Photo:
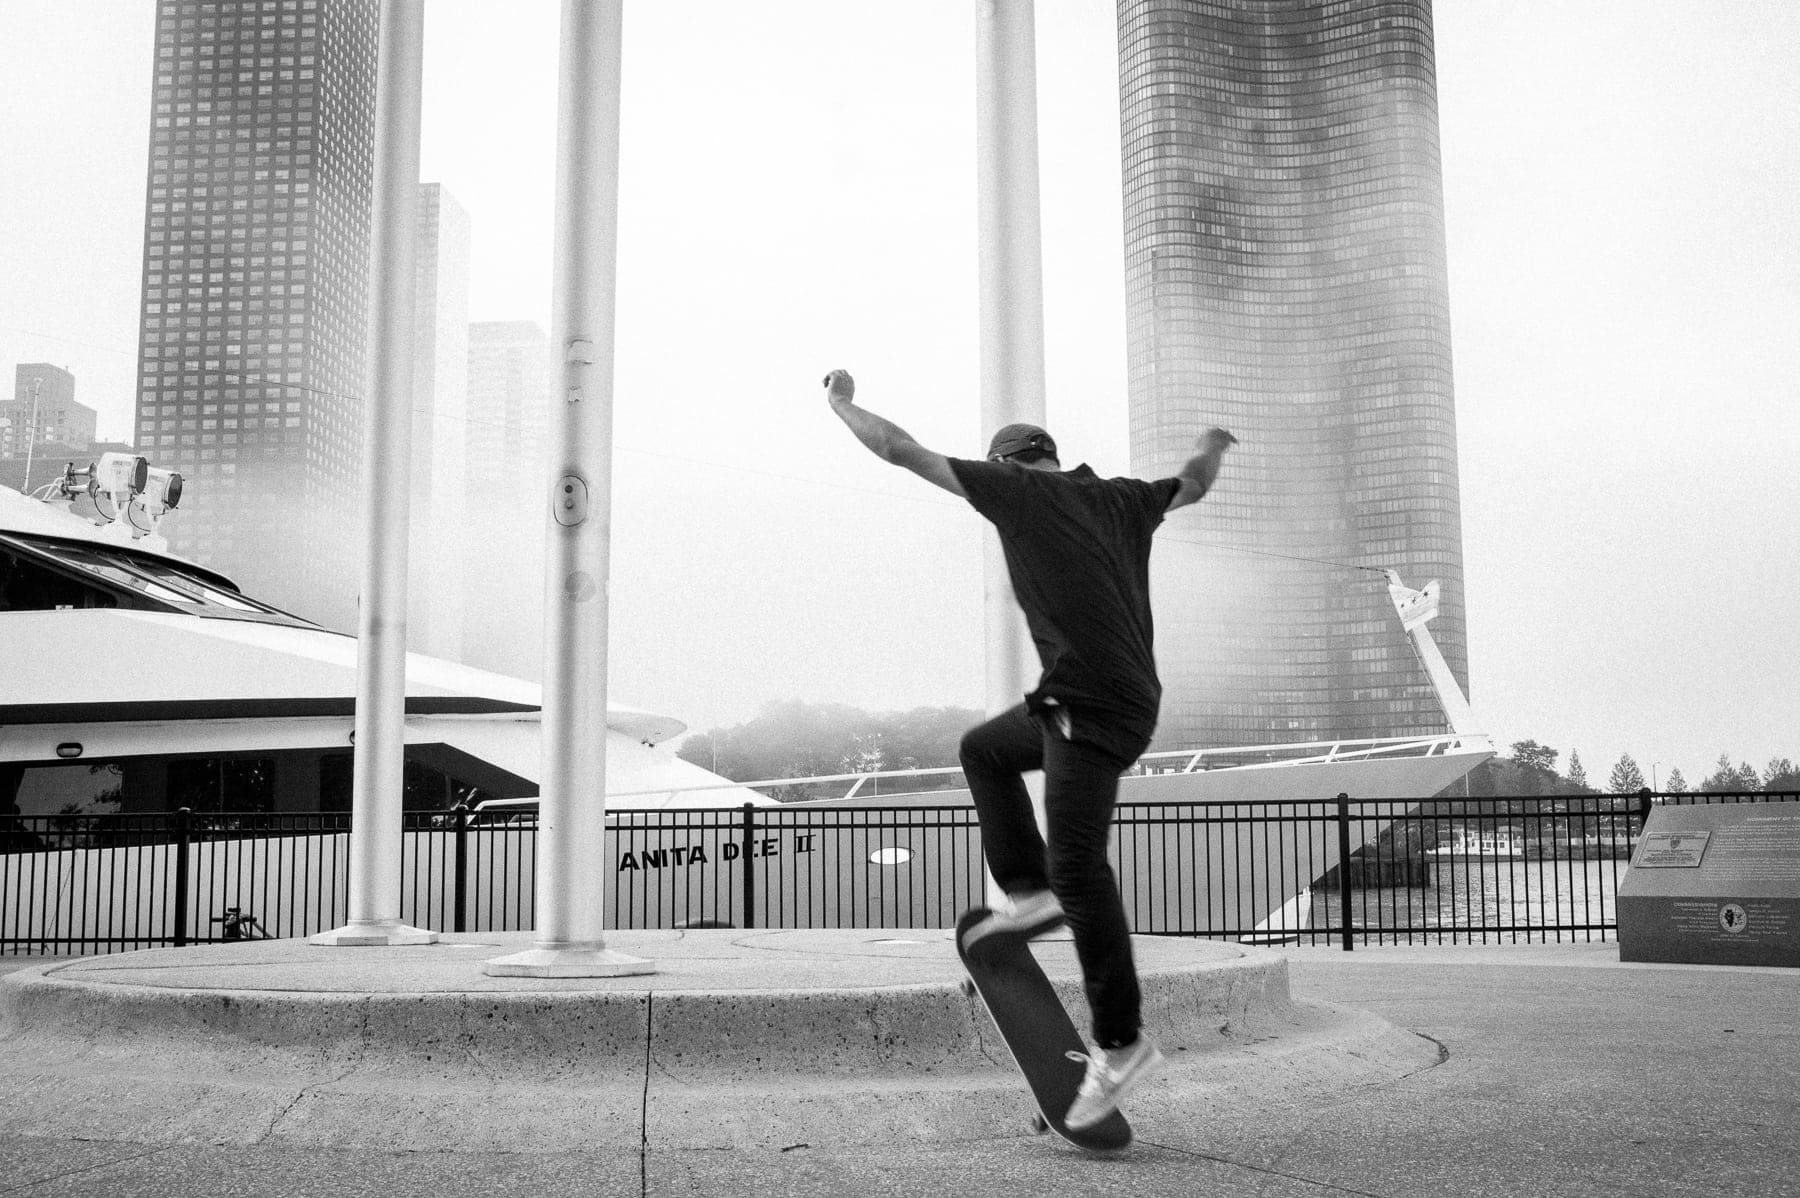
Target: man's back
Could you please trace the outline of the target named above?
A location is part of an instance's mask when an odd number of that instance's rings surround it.
[[[951,466],[972,504],[999,532],[1013,585],[1045,669],[1038,689],[1026,698],[1035,709],[1050,701],[1092,716],[1134,737],[1147,738],[1154,728],[1161,691],[1155,670],[1148,573],[1152,536],[1178,484],[1173,478],[1153,483],[1128,478],[1102,479],[1084,465],[1067,472],[1035,469],[1012,463],[951,459]]]

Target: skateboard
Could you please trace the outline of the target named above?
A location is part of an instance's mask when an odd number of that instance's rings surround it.
[[[1070,1129],[1064,1119],[1085,1075],[1084,1064],[1065,1055],[1088,1050],[1025,938],[1015,933],[994,933],[982,938],[970,950],[964,947],[963,936],[970,927],[990,913],[985,907],[965,911],[956,929],[956,947],[970,978],[964,987],[978,992],[1034,1096],[1039,1111],[1032,1124],[1035,1132],[1053,1131],[1071,1144],[1091,1152],[1124,1149],[1132,1140],[1131,1128],[1122,1114],[1115,1111],[1099,1124],[1083,1129]]]

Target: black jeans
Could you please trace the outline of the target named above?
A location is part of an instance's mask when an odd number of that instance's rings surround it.
[[[1033,717],[1021,704],[970,730],[961,741],[961,759],[981,826],[987,864],[1000,888],[1010,893],[1050,888],[1063,905],[1081,967],[1095,1041],[1103,1048],[1116,1048],[1137,1039],[1141,998],[1123,905],[1108,856],[1108,840],[1121,772],[1131,763],[1066,735],[1051,712]],[[1048,844],[1039,831],[1021,773],[1044,770]]]

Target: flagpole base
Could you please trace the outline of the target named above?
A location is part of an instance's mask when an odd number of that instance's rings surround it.
[[[440,940],[440,933],[403,924],[398,919],[384,920],[354,921],[346,925],[309,937],[307,943],[324,946],[394,946],[434,944]]]
[[[489,960],[482,967],[489,976],[562,978],[635,976],[657,972],[655,962],[593,945],[594,946],[540,947]]]

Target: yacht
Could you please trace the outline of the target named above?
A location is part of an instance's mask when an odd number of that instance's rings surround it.
[[[251,596],[211,569],[171,554],[157,527],[180,497],[180,476],[151,471],[143,459],[110,453],[85,473],[71,469],[36,498],[0,485],[0,813],[50,814],[69,809],[156,813],[179,807],[297,812],[348,810],[358,646],[355,637],[328,630]],[[418,654],[407,654],[405,734],[410,787],[431,807],[451,807],[453,800],[535,796],[542,697],[537,684]],[[678,802],[686,808],[772,801],[680,759],[662,745],[687,727],[679,719],[618,705],[608,705],[607,788],[620,809]]]

